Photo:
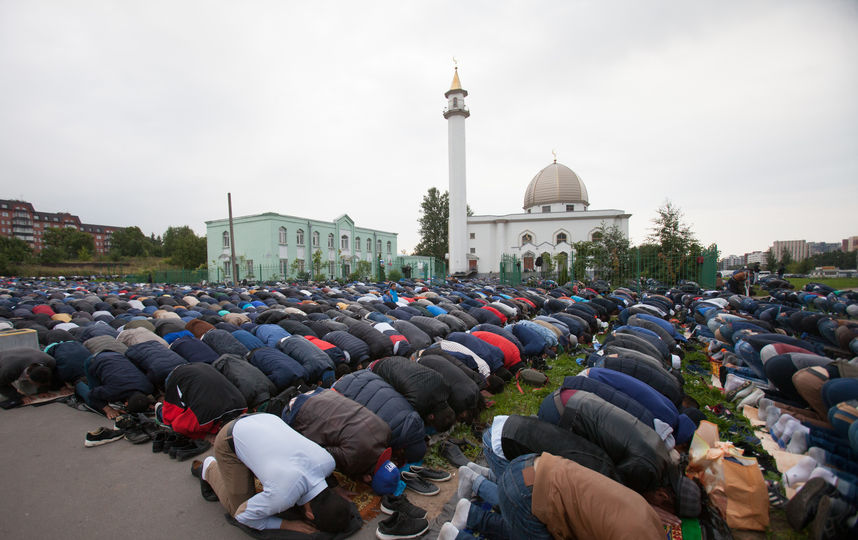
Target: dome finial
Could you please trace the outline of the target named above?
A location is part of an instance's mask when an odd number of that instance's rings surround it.
[[[557,161],[557,153],[555,149],[551,149],[553,150],[551,151],[554,158],[554,162],[556,165]]]
[[[457,65],[457,59],[453,56],[454,68],[454,75],[450,90],[462,90],[461,84],[458,76]]]

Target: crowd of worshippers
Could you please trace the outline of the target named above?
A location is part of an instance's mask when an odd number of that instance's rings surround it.
[[[281,286],[254,288],[126,286],[108,283],[79,283],[64,287],[8,282],[0,293],[0,327],[35,329],[44,351],[19,348],[0,353],[0,387],[6,408],[19,405],[22,380],[42,390],[73,384],[79,404],[121,421],[140,440],[157,439],[164,432],[141,430],[132,418],[153,409],[158,425],[191,440],[212,439],[215,455],[192,465],[205,499],[220,501],[239,526],[342,532],[359,525],[353,506],[330,488],[333,469],[372,486],[392,516],[379,525],[379,538],[413,538],[429,528],[424,514],[400,495],[405,488],[428,494],[427,481],[445,480],[419,465],[427,451],[427,436],[448,431],[458,421],[481,429],[487,468],[468,462],[452,443],[445,443],[443,455],[459,466],[459,495],[464,498],[441,535],[468,539],[472,530],[493,538],[610,536],[628,534],[664,537],[663,525],[702,515],[701,488],[684,475],[683,458],[703,414],[684,392],[681,364],[686,338],[678,324],[687,325],[725,359],[726,387],[743,377],[754,390],[769,393],[768,411],[803,422],[801,404],[779,393],[784,388],[770,382],[759,344],[788,344],[806,317],[815,317],[821,332],[808,351],[829,359],[825,366],[852,365],[831,358],[844,337],[838,328],[856,329],[849,322],[802,309],[807,300],[788,296],[763,302],[725,292],[685,288],[639,294],[626,288],[506,287],[476,281],[438,285],[403,280],[398,283]],[[536,378],[533,368],[548,369],[555,354],[581,346],[594,346],[583,373],[567,378],[542,404],[537,418],[497,416],[484,427],[477,420],[491,398],[515,378]],[[854,515],[854,483],[833,466],[844,447],[838,431],[819,425],[806,433],[806,443],[823,440],[825,481],[824,499],[844,503]],[[845,304],[849,313],[857,298],[831,291],[828,307]],[[832,379],[855,376],[842,367],[825,371]],[[480,498],[500,511],[487,512],[466,500]],[[630,519],[612,519],[619,505]],[[95,445],[111,434],[91,434]],[[191,447],[186,458],[208,447]],[[253,476],[264,486],[257,494]]]

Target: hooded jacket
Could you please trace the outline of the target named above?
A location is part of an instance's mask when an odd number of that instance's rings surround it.
[[[154,391],[154,387],[150,381],[125,355],[111,351],[106,351],[96,355],[90,359],[88,375],[98,383],[91,390],[89,396],[89,405],[99,410],[104,408],[110,402],[125,400],[137,391],[148,395]]]
[[[333,360],[320,349],[307,340],[304,336],[293,335],[280,341],[277,346],[278,349],[301,364],[304,368],[308,377],[307,382],[315,382],[322,379],[326,372],[332,372],[335,366]]]
[[[448,405],[450,388],[441,374],[428,367],[420,365],[402,357],[387,357],[374,362],[370,365],[369,369],[380,376],[400,393],[424,419],[430,414]]]
[[[364,406],[387,423],[391,431],[391,446],[395,449],[404,449],[406,462],[416,462],[422,459],[427,449],[425,441],[425,427],[422,419],[405,398],[379,376],[365,368],[343,376],[332,386],[334,390]]]
[[[213,349],[197,338],[192,336],[185,336],[177,339],[171,343],[170,348],[189,362],[194,363],[194,362],[211,363],[218,358],[218,355]]]
[[[449,405],[457,415],[465,411],[476,411],[481,398],[480,389],[473,379],[469,377],[460,369],[442,356],[434,355],[428,352],[418,359],[416,363],[430,368],[441,374],[450,389]]]
[[[298,379],[306,381],[310,380],[306,370],[300,363],[288,355],[277,349],[264,347],[253,350],[249,357],[249,362],[265,374],[274,384],[278,392],[295,384]]]
[[[232,383],[240,392],[250,407],[255,407],[273,397],[277,392],[277,387],[261,370],[239,356],[227,354],[220,357],[211,365]]]
[[[245,412],[247,408],[246,401],[240,391],[225,377],[212,366],[204,363],[189,363],[175,368],[166,381],[166,388],[162,411],[163,421],[178,433],[194,438],[201,438],[208,434],[216,433],[223,424]]]
[[[140,370],[144,372],[153,385],[163,389],[166,378],[176,366],[188,363],[185,359],[157,341],[144,341],[129,347],[125,354]]]

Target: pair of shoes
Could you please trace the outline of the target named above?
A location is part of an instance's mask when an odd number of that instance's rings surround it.
[[[737,409],[741,411],[746,406],[756,407],[761,399],[765,397],[765,393],[760,388],[756,388],[748,394],[742,400],[738,402]]]
[[[451,474],[446,471],[438,469],[432,469],[421,466],[411,466],[410,471],[419,475],[422,479],[434,482],[445,482],[451,479]]]
[[[120,439],[125,436],[121,430],[117,430],[101,427],[93,431],[88,432],[85,437],[85,447],[94,447],[109,443]]]
[[[142,444],[147,442],[151,440],[150,434],[145,433],[140,425],[134,425],[126,429],[121,429],[125,434],[127,440],[133,444]]]
[[[395,512],[391,517],[380,522],[376,531],[376,537],[382,540],[407,539],[415,538],[425,533],[429,528],[429,522],[425,517],[421,518],[409,517],[405,512]]]
[[[159,453],[163,452],[164,445],[166,440],[171,432],[171,431],[165,429],[152,435],[152,453]]]
[[[445,441],[441,443],[440,455],[446,459],[452,464],[457,467],[464,466],[470,461],[465,456],[457,445]]]
[[[398,512],[402,513],[412,518],[426,518],[427,511],[411,503],[404,494],[399,496],[388,494],[382,497],[381,504],[381,511],[386,514],[392,515]]]
[[[847,502],[836,496],[833,497],[824,495],[820,500],[816,509],[816,515],[811,524],[811,538],[823,540],[836,540],[848,538],[847,537],[849,527],[846,522],[849,517],[855,512],[855,508]]]
[[[172,448],[171,450],[170,456],[178,461],[183,461],[192,457],[194,457],[205,452],[211,448],[211,444],[207,441],[203,440],[192,440],[186,445],[175,449],[175,456]]]
[[[401,471],[400,475],[402,480],[405,482],[407,488],[419,494],[428,496],[437,495],[440,491],[439,487],[425,480],[419,475],[416,473],[408,471]]]
[[[191,475],[198,478],[200,482],[201,494],[204,499],[211,502],[216,502],[219,500],[213,489],[209,483],[202,479],[202,468],[203,462],[199,460],[193,460],[191,468]]]
[[[822,478],[817,477],[809,480],[802,487],[786,504],[785,508],[786,518],[790,526],[797,531],[802,530],[814,518],[817,508],[822,497],[831,495],[835,492],[835,488]]]

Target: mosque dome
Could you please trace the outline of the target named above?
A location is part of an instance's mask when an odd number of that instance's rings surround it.
[[[585,185],[578,175],[565,165],[555,162],[544,168],[531,180],[525,192],[523,209],[527,210],[531,208],[554,203],[577,204],[589,205],[588,194]]]

